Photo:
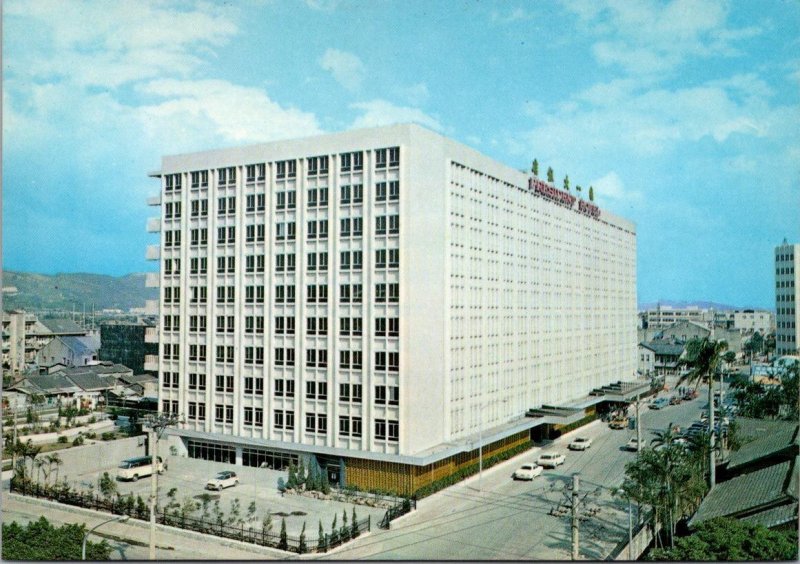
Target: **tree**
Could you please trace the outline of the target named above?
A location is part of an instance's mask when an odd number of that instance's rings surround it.
[[[594,200],[594,193],[593,186],[590,185],[589,190],[589,200],[593,202]]]
[[[355,538],[359,535],[357,518],[355,506],[353,506],[352,513],[352,525],[351,523],[352,528],[351,537]]]
[[[319,521],[318,538],[318,551],[325,551],[327,546],[326,542],[326,538],[322,524],[320,519]]]
[[[115,480],[111,478],[108,472],[104,472],[102,476],[98,478],[98,489],[103,497],[109,500],[113,495],[117,493],[117,484]]]
[[[534,159],[532,163],[531,171],[534,175],[534,176],[538,177],[539,167],[538,160]]]
[[[350,533],[350,529],[348,526],[347,521],[348,521],[346,509],[343,509],[343,517],[342,526],[340,530],[340,536],[343,542],[348,540]]]
[[[570,183],[568,175],[567,174],[564,178],[563,183],[564,190],[569,191],[570,187]]]
[[[230,510],[228,519],[227,523],[231,526],[240,526],[244,523],[240,513],[241,511],[241,506],[239,498],[236,498],[230,501]]]
[[[306,523],[304,520],[298,543],[298,553],[303,554],[307,552],[306,537],[305,533],[306,529]]]
[[[180,515],[181,521],[184,526],[186,521],[191,515],[193,513],[198,510],[199,504],[193,498],[189,496],[185,496],[182,504],[180,508]]]
[[[751,352],[754,354],[758,354],[764,350],[764,339],[760,332],[755,331],[748,341],[746,342],[744,347],[746,352]]]
[[[335,514],[334,516],[331,527],[330,541],[331,545],[337,544],[338,540],[337,517]]]
[[[582,187],[580,185],[576,185],[576,192],[581,193],[582,191]]]
[[[553,183],[554,181],[554,173],[552,168],[550,167],[548,167],[547,174],[547,180],[549,183]]]
[[[203,521],[207,521],[209,517],[209,506],[212,499],[211,495],[205,492],[200,495],[200,501],[201,505],[202,513],[201,517]]]
[[[265,536],[271,533],[273,526],[272,517],[268,509],[266,513],[262,520],[262,534]]]
[[[252,502],[248,505],[247,512],[247,516],[246,518],[248,523],[252,523],[255,517],[257,510],[256,502],[254,501],[250,501]]]
[[[282,518],[282,521],[279,541],[278,548],[282,550],[288,550],[288,539],[286,527],[286,523],[285,518]]]
[[[714,456],[716,447],[713,424],[714,405],[713,400],[713,385],[714,375],[718,373],[722,355],[727,349],[727,342],[723,340],[713,340],[705,337],[702,339],[694,338],[687,343],[686,350],[686,356],[679,364],[691,366],[690,371],[679,378],[678,384],[684,381],[695,382],[695,389],[699,386],[700,382],[705,380],[708,384],[708,400],[710,416],[709,421],[711,429],[709,456],[709,484],[712,489],[715,484],[715,467]]]
[[[736,353],[733,351],[728,351],[723,354],[723,359],[726,364],[731,364],[735,362],[736,358]]]
[[[674,547],[670,549],[654,549],[649,556],[649,560],[690,561],[743,561],[747,560],[770,561],[784,560],[793,562],[798,558],[797,534],[794,530],[782,531],[771,531],[762,526],[724,517],[720,517],[699,524],[694,534],[677,539]]]
[[[24,528],[15,522],[2,524],[2,560],[36,560],[40,561],[55,560],[81,560],[81,554],[83,539],[86,532],[86,525],[68,524],[56,528],[44,517],[40,517],[38,521],[31,521]],[[101,543],[86,541],[86,555],[88,560],[110,560],[111,548],[104,539]]]

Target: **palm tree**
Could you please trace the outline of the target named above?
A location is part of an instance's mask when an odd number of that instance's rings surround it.
[[[690,371],[679,378],[678,384],[687,381],[690,385],[694,382],[696,390],[702,381],[708,381],[709,425],[710,432],[709,465],[709,484],[712,489],[715,485],[715,453],[716,443],[714,433],[713,377],[718,371],[722,361],[722,356],[727,349],[727,342],[723,340],[712,340],[707,337],[702,339],[694,338],[686,345],[686,357],[679,363],[691,367]]]
[[[654,431],[655,438],[651,439],[651,446],[655,448],[657,447],[664,446],[668,448],[675,446],[677,440],[681,436],[675,431],[675,427],[671,421],[667,429],[660,431]]]
[[[52,466],[56,465],[55,466],[55,474],[54,483],[58,483],[58,478],[59,468],[63,463],[63,461],[57,453],[54,453],[47,455],[46,460],[50,468],[50,472],[52,472]]]

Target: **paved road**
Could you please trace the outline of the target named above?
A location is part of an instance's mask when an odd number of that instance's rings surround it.
[[[602,560],[619,541],[627,538],[627,502],[610,495],[623,481],[625,463],[636,455],[621,448],[636,432],[631,430],[612,430],[598,420],[543,448],[541,452],[556,451],[566,453],[566,463],[555,470],[547,470],[532,482],[516,482],[510,479],[511,473],[522,463],[536,458],[539,453],[526,453],[484,472],[481,492],[478,479],[474,477],[420,502],[418,510],[396,522],[390,531],[376,531],[367,538],[359,539],[324,557],[336,559],[433,559],[466,560],[503,559],[511,560],[534,559],[559,560],[570,559],[570,516],[557,517],[549,515],[549,511],[567,500],[563,489],[575,472],[580,473],[581,491],[590,492],[585,502],[585,509],[598,509],[597,513],[581,524],[581,558]],[[685,427],[698,418],[706,396],[702,393],[699,399],[655,411],[642,407],[643,439],[649,444],[653,431],[666,428],[672,423]],[[592,447],[584,452],[568,452],[565,445],[576,436],[588,436],[594,440]]]

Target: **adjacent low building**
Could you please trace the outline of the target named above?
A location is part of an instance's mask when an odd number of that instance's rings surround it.
[[[100,360],[123,364],[131,368],[136,374],[149,373],[155,375],[157,371],[150,371],[145,368],[145,359],[147,355],[158,355],[157,331],[155,323],[141,321],[136,323],[105,323],[100,326],[101,345],[98,354]]]
[[[776,314],[776,356],[800,354],[800,315],[797,308],[800,301],[800,244],[790,244],[784,239],[783,244],[775,248],[774,256],[775,262],[775,284]]]
[[[187,455],[251,466],[313,456],[335,482],[409,493],[478,459],[478,445],[494,455],[526,443],[543,418],[525,416],[536,407],[574,403],[603,385],[636,378],[636,236],[634,224],[574,195],[495,161],[467,147],[415,125],[400,125],[163,158],[159,171],[160,195],[149,201],[162,211],[147,227],[160,234],[160,244],[149,248],[146,256],[159,262],[159,354],[145,360],[159,370],[161,411],[181,414],[185,422],[170,431],[172,445]]]

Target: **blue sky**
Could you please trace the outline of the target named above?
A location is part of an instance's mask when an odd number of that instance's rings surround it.
[[[156,213],[143,202],[158,189],[146,173],[157,168],[163,155],[407,121],[418,122],[516,168],[529,167],[533,156],[576,184],[593,185],[599,205],[634,221],[638,227],[638,300],[704,299],[744,306],[774,307],[772,251],[785,238],[800,243],[800,4],[792,1],[480,1],[374,1],[104,2],[9,0],[3,3],[3,265],[5,269],[44,272],[97,272],[117,275],[155,269],[143,256],[155,236],[145,232],[146,219]]]

